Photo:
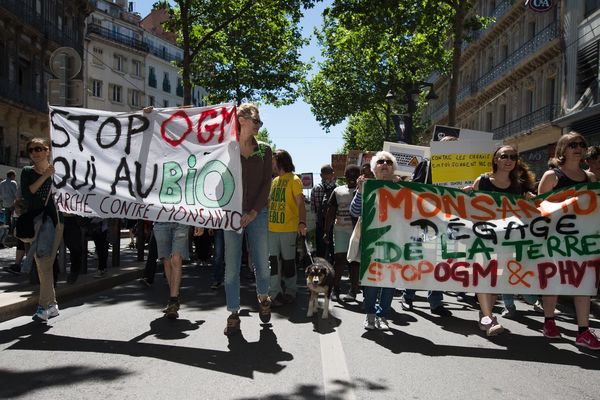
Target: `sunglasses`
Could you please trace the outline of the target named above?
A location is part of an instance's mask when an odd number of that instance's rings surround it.
[[[260,119],[256,118],[247,117],[246,119],[250,120],[255,124],[256,124],[260,127],[264,126],[263,125],[263,123]]]
[[[377,164],[380,165],[386,164],[390,166],[394,165],[393,164],[393,161],[388,159],[379,159],[378,161],[377,159]]]
[[[28,151],[30,154],[34,152],[39,153],[47,150],[47,148],[39,146],[35,146],[37,147],[32,147],[28,148]]]
[[[572,142],[568,144],[568,147],[572,149],[576,149],[579,145],[580,148],[586,149],[587,148],[587,144],[585,142],[581,141],[576,141],[578,142]]]
[[[519,156],[515,154],[502,154],[497,158],[504,160],[509,159],[512,161],[517,161],[519,158]]]

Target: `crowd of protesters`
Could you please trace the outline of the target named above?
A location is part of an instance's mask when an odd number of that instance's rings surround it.
[[[224,334],[231,335],[240,332],[240,275],[243,258],[256,280],[256,304],[261,322],[268,323],[271,318],[271,308],[295,303],[298,287],[297,265],[296,261],[298,237],[305,238],[308,230],[305,197],[290,154],[284,150],[273,151],[269,145],[255,139],[262,124],[256,105],[246,103],[238,107],[237,114],[243,192],[241,226],[239,231],[205,230],[175,223],[156,222],[148,237],[149,251],[145,274],[140,282],[148,286],[153,283],[157,259],[161,259],[168,285],[168,300],[163,311],[167,319],[179,318],[182,268],[185,259],[189,259],[190,237],[195,244],[199,264],[207,264],[206,252],[200,250],[204,243],[214,242],[213,275],[212,290],[224,287],[228,314]],[[332,263],[335,271],[333,295],[338,303],[355,302],[362,291],[365,315],[364,329],[390,330],[388,318],[396,288],[359,287],[359,262],[350,256],[351,238],[361,216],[363,183],[369,179],[398,181],[396,158],[388,152],[379,151],[371,158],[370,163],[346,168],[342,184],[337,185],[333,167],[325,164],[321,169],[321,182],[314,187],[310,196],[310,208],[316,217],[316,255]],[[38,227],[37,235],[28,247],[28,252],[35,261],[40,286],[38,305],[33,318],[43,322],[60,314],[54,289],[56,281],[56,253],[63,238],[71,256],[69,283],[75,283],[80,272],[81,248],[77,229],[81,224],[78,217],[58,212],[52,197],[51,177],[54,173],[48,141],[36,138],[29,141],[26,148],[32,164],[21,171],[19,195],[13,170],[0,185],[0,192],[5,214],[11,222],[13,214],[34,213]],[[536,187],[535,176],[520,158],[517,149],[511,146],[501,146],[492,154],[492,171],[475,178],[474,184],[463,189],[515,194],[530,198],[536,195],[586,182],[595,182],[600,171],[600,149],[596,146],[588,147],[584,137],[576,133],[568,133],[559,139],[551,166],[543,175]],[[600,351],[600,340],[589,326],[590,296],[574,296],[578,333],[574,342],[578,346]],[[493,310],[498,295],[487,293],[475,293],[480,310],[476,323],[489,337],[503,333],[504,329]],[[98,276],[105,274],[108,249],[106,221],[98,219],[89,221],[99,258]],[[557,296],[543,295],[539,304],[544,314],[543,334],[549,338],[559,338],[561,334],[554,318]],[[444,307],[442,291],[429,291],[427,297],[432,314],[448,318],[453,314]],[[416,168],[413,181],[431,184],[431,165],[426,161]],[[503,318],[514,318],[516,311],[513,295],[502,295],[504,305]],[[404,290],[400,303],[404,311],[413,311],[415,290]],[[341,279],[347,268],[350,286],[346,295],[341,297]],[[583,161],[588,165],[586,170],[581,168]],[[19,197],[24,205],[19,208]]]

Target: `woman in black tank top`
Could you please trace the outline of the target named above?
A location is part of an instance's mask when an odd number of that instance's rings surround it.
[[[538,194],[546,193],[557,189],[575,185],[581,183],[596,181],[596,177],[580,168],[580,164],[586,155],[587,145],[583,136],[574,132],[561,136],[557,143],[554,162],[559,166],[545,172],[540,181],[538,189]],[[589,329],[590,296],[574,296],[577,322],[579,328],[575,345],[595,350],[600,350],[600,341],[593,331]],[[543,296],[543,306],[545,319],[543,333],[547,338],[560,338],[561,334],[555,323],[554,312],[558,297],[554,295]]]
[[[482,175],[476,179],[472,188],[476,190],[525,195],[533,188],[534,177],[525,164],[520,161],[516,149],[511,146],[502,146],[495,151],[493,155],[492,164],[493,171]],[[501,333],[504,329],[498,322],[492,311],[494,305],[496,301],[497,295],[488,293],[477,293],[478,300],[480,305],[479,322],[480,329],[485,330],[488,337]]]

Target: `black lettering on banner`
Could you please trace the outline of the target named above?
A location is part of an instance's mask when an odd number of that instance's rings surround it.
[[[108,117],[101,125],[98,130],[96,139],[97,143],[101,148],[106,149],[111,147],[119,141],[121,133],[121,125],[118,119],[114,117]],[[114,140],[107,144],[102,144],[102,132],[105,126],[110,123],[115,126],[115,131]]]
[[[530,227],[530,231],[532,235],[546,239],[548,239],[549,229],[548,225],[551,221],[551,219],[547,217],[540,217],[542,216],[534,218],[531,222]],[[537,226],[539,221],[545,221],[543,222],[547,223],[538,229]]]
[[[51,144],[53,148],[54,147],[60,148],[69,146],[70,141],[70,137],[68,133],[64,128],[54,122],[54,114],[59,114],[67,116],[69,113],[65,111],[59,110],[53,110],[50,114],[50,119],[51,123],[55,130],[55,132],[58,131],[65,133],[65,140],[62,144],[55,141],[57,135],[53,135]]]
[[[120,162],[115,173],[115,178],[111,186],[111,195],[116,195],[116,185],[122,180],[127,181],[128,185],[128,189],[131,196],[135,198],[135,194],[133,190],[133,185],[131,181],[130,172],[127,162],[126,158],[124,156]],[[125,173],[124,177],[120,175],[123,169]]]
[[[68,162],[65,157],[59,156],[61,157],[56,157],[53,161],[53,165],[56,169],[56,165],[60,163],[61,164],[63,165],[65,171],[64,172],[63,178],[58,183],[54,182],[54,186],[58,189],[62,188],[62,187],[66,186],[68,180],[70,176],[70,167]],[[58,173],[55,173],[54,178],[58,177]]]
[[[147,198],[153,188],[156,181],[157,176],[158,168],[157,164],[154,164],[152,181],[147,190],[143,191],[141,174],[142,166],[138,161],[135,161],[136,171],[136,190],[139,196],[143,198]]]
[[[149,124],[149,120],[145,116],[135,115],[129,115],[129,121],[126,140],[125,153],[129,155],[130,154],[131,136],[144,131],[148,128]],[[133,129],[133,120],[136,119],[143,123],[139,126]]]
[[[96,121],[99,119],[99,115],[69,115],[68,120],[79,121],[79,135],[77,139],[79,150],[83,151],[82,143],[84,139],[85,131],[85,123],[88,121]]]
[[[511,234],[513,230],[517,229],[520,233],[520,239],[525,239],[525,235],[526,233],[525,229],[530,225],[526,224],[522,224],[518,222],[514,221],[509,221],[508,225],[505,228],[506,232],[504,238],[506,240],[510,239]]]
[[[71,186],[76,190],[80,189],[81,187],[89,185],[88,184],[88,180],[90,173],[90,162],[88,161],[86,162],[87,166],[85,176],[85,181],[79,185],[76,183],[77,181],[76,173],[77,169],[77,160],[74,159],[72,162],[73,164],[72,173]]]
[[[493,228],[498,226],[494,224],[489,222],[477,222],[473,224],[473,231],[477,237],[486,240],[492,241],[493,244],[497,244],[497,238],[496,233]]]
[[[556,228],[557,233],[564,235],[578,235],[580,230],[576,229],[569,230],[565,228],[575,228],[575,224],[571,222],[567,222],[563,223],[563,220],[569,219],[576,220],[576,215],[564,215],[557,221]]]

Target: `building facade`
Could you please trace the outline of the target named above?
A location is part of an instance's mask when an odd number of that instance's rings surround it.
[[[505,1],[478,1],[475,10],[477,14],[493,17],[495,21],[479,32],[473,40],[463,46],[457,103],[457,126],[470,129],[493,132],[496,140],[516,146],[524,159],[539,176],[546,170],[548,159],[553,156],[555,143],[564,131],[570,129],[570,122],[563,119],[572,112],[586,85],[574,67],[582,48],[596,42],[596,64],[598,54],[597,37],[590,33],[583,38],[580,33],[593,31],[599,18],[597,2],[580,0],[558,1],[549,1],[550,7],[535,10],[530,5],[540,3]],[[448,94],[449,78],[439,76],[434,83],[435,90],[440,96],[438,100],[429,103],[424,118],[429,119],[433,125],[446,125],[448,118]]]
[[[25,147],[26,142],[33,137],[49,137],[48,110],[48,80],[54,78],[49,67],[49,62],[52,52],[60,47],[70,47],[76,50],[79,55],[83,56],[83,37],[85,17],[92,11],[88,0],[3,0],[0,4],[0,88],[0,176],[5,176],[4,171],[10,168],[19,168],[29,164],[29,160]]]

